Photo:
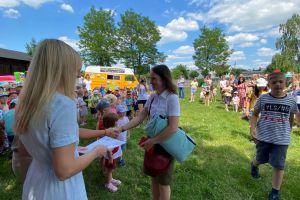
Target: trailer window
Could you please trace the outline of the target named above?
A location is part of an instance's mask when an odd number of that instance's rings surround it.
[[[133,75],[126,75],[125,77],[125,81],[135,81],[135,79]]]
[[[113,80],[113,78],[114,80],[113,75],[107,75],[107,79],[109,80]]]

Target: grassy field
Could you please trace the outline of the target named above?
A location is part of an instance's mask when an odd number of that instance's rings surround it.
[[[240,114],[232,112],[225,112],[222,103],[218,101],[209,107],[205,107],[197,98],[197,102],[191,103],[186,99],[181,101],[181,111],[180,126],[184,128],[197,142],[197,148],[185,163],[176,163],[176,166],[172,188],[172,200],[191,200],[212,199],[217,200],[232,199],[236,200],[257,199],[266,199],[271,187],[271,178],[272,168],[268,165],[261,166],[261,179],[257,180],[252,179],[250,175],[250,164],[255,152],[255,145],[248,140],[249,130],[248,122],[244,121],[240,119]],[[142,200],[150,199],[150,179],[142,174],[142,170],[143,151],[138,147],[137,143],[139,139],[143,134],[143,128],[136,128],[131,132],[131,136],[125,152],[126,166],[118,169],[114,172],[114,177],[120,179],[123,183],[118,192],[113,194],[106,191],[104,187],[104,179],[100,173],[98,166],[98,162],[95,162],[84,171],[84,175],[87,192],[90,199]],[[288,151],[287,164],[282,191],[282,199],[291,200],[300,199],[300,135],[299,130],[295,130],[292,134],[292,143]],[[11,163],[9,155],[0,158],[0,199],[20,199],[21,195],[21,186],[19,182],[15,180],[11,168]],[[88,123],[89,128],[95,128],[95,122]],[[81,141],[85,144],[89,141]]]

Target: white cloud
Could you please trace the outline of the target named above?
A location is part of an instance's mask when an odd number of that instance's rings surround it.
[[[184,41],[188,36],[188,34],[184,31],[191,31],[198,30],[199,28],[198,24],[195,20],[187,19],[187,20],[182,17],[177,18],[179,19],[174,19],[164,27],[162,26],[158,26],[161,36],[161,41],[160,39],[159,44],[163,44],[171,42],[180,41]]]
[[[279,32],[279,27],[274,27],[276,28],[272,28],[267,30],[260,33],[259,34],[263,37],[268,37],[277,38],[281,36],[282,34],[283,33]]]
[[[15,7],[20,5],[20,1],[18,0],[0,0],[0,7],[10,8]]]
[[[206,17],[207,21],[217,21],[224,24],[228,25],[231,31],[239,31],[248,32],[264,30],[272,28],[277,25],[285,22],[289,18],[291,17],[293,13],[298,13],[300,9],[300,0],[289,0],[285,1],[277,0],[254,0],[250,1],[238,0],[227,0],[225,1],[221,1],[212,7],[208,12]]]
[[[192,56],[182,56],[170,54],[171,55],[167,55],[166,62],[168,62],[178,60],[183,60],[192,59]]]
[[[261,59],[257,59],[253,61],[253,62],[256,68],[257,67],[265,67],[271,63],[270,61],[260,60]]]
[[[108,8],[104,8],[103,10],[108,11],[110,11],[112,16],[116,16],[117,14],[116,10]]]
[[[255,43],[251,42],[244,42],[246,43],[242,43],[238,46],[243,47],[250,47],[255,45]]]
[[[4,11],[4,16],[8,18],[16,19],[20,17],[21,15],[18,10],[16,10],[11,8],[9,9]]]
[[[272,56],[278,52],[278,51],[275,50],[270,48],[262,47],[263,48],[259,48],[256,53],[257,55],[265,57]]]
[[[78,40],[68,38],[67,36],[62,36],[58,38],[60,40],[64,42],[69,45],[77,51],[79,51]]]
[[[204,14],[200,12],[198,13],[188,13],[185,15],[193,19],[200,21],[204,21],[205,17],[205,14]]]
[[[161,44],[163,44],[171,42],[180,41],[184,41],[188,36],[186,32],[182,31],[176,31],[160,26],[158,26],[158,28],[160,32],[161,36],[161,40],[158,42]]]
[[[245,53],[242,51],[236,51],[232,53],[229,59],[230,61],[234,61],[245,60],[246,58]]]
[[[69,4],[64,3],[62,4],[61,5],[61,9],[68,12],[73,13],[74,13],[74,11],[71,5]]]
[[[259,41],[263,44],[266,44],[267,42],[267,40],[266,39],[262,39]]]
[[[185,46],[181,46],[173,51],[173,53],[180,54],[194,54],[195,50],[194,52],[194,47],[187,45],[183,45]]]
[[[0,7],[12,8],[14,7],[21,6],[19,5],[23,4],[27,5],[31,7],[37,8],[46,3],[51,2],[56,0],[0,0]]]
[[[249,44],[255,42],[259,40],[259,37],[257,35],[249,33],[239,33],[234,35],[228,36],[225,37],[225,38],[229,43],[231,45],[240,44],[244,44],[244,46],[249,46]]]
[[[179,19],[174,19],[169,23],[166,26],[166,28],[174,30],[183,31],[191,31],[198,30],[199,28],[197,21],[189,19],[187,19],[187,20],[182,17],[177,18]]]
[[[168,17],[175,17],[182,16],[187,12],[183,10],[184,11],[178,11],[172,8],[165,10],[162,14],[163,16]]]
[[[37,8],[46,3],[51,2],[56,0],[22,0],[20,1],[27,5],[32,7]]]
[[[211,7],[219,2],[219,0],[190,0],[189,3],[189,5],[194,5],[204,7]]]
[[[184,65],[186,65],[188,69],[198,69],[197,65],[196,67],[194,61],[182,61],[180,62],[174,62],[173,64],[174,66],[172,67],[174,67],[181,64]]]

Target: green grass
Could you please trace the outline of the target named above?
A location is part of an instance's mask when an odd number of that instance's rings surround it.
[[[181,111],[180,126],[184,128],[196,141],[197,145],[196,149],[186,162],[181,164],[176,162],[176,166],[172,188],[172,200],[231,199],[243,200],[248,199],[266,199],[268,193],[271,188],[271,182],[272,168],[268,165],[261,166],[261,180],[253,180],[250,175],[250,164],[255,152],[255,148],[254,144],[249,142],[248,138],[249,132],[249,126],[247,122],[240,119],[240,114],[232,112],[225,112],[222,103],[218,101],[209,107],[205,107],[199,100],[198,95],[195,103],[189,103],[187,98],[181,102]],[[123,184],[118,192],[113,194],[108,192],[104,189],[104,179],[99,170],[98,166],[98,162],[94,162],[83,172],[87,191],[89,199],[98,199],[139,200],[150,199],[150,179],[142,174],[143,151],[137,144],[138,140],[143,134],[143,128],[136,128],[131,133],[131,138],[128,144],[125,152],[126,166],[122,168],[118,168],[113,175],[117,178],[121,180]],[[297,130],[292,133],[292,143],[288,151],[285,175],[281,195],[284,200],[300,199],[300,139],[300,132]],[[0,199],[20,199],[21,195],[21,187],[20,182],[16,181],[11,170],[11,162],[8,155],[0,158]],[[91,128],[95,128],[95,122],[90,122],[87,127]],[[81,141],[85,144],[89,141]]]

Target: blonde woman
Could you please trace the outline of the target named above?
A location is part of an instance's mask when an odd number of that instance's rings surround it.
[[[79,138],[79,134],[85,138],[103,135],[107,132],[112,132],[112,130],[95,131],[83,129],[79,130],[76,120],[76,106],[73,100],[76,77],[80,75],[81,62],[78,53],[62,41],[51,39],[47,39],[40,43],[32,59],[24,87],[19,98],[19,103],[16,110],[15,130],[19,137],[19,143],[18,152],[22,153],[25,157],[32,156],[32,161],[29,167],[23,187],[22,199],[62,199],[83,200],[87,199],[83,177],[81,171],[87,167],[93,160],[107,153],[107,149],[101,146],[96,147],[92,152],[83,156],[79,156],[77,149]],[[26,168],[21,158],[18,164],[22,170]]]

